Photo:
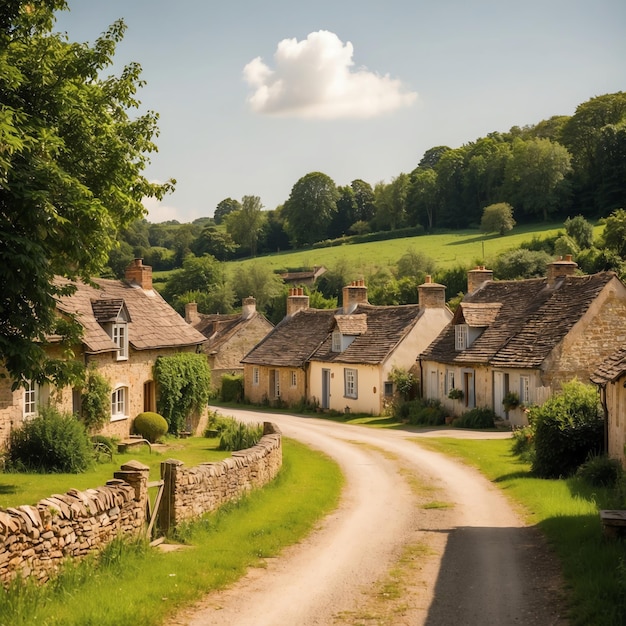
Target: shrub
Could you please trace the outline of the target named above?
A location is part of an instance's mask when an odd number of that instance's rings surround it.
[[[490,409],[486,408],[474,408],[464,413],[452,422],[453,426],[457,428],[478,429],[494,428],[495,413]]]
[[[94,367],[90,367],[87,372],[85,386],[82,391],[81,396],[81,416],[84,423],[88,430],[94,431],[99,429],[110,419],[111,409],[111,387],[107,380]]]
[[[164,417],[154,412],[145,412],[137,415],[133,423],[133,428],[135,432],[152,443],[154,443],[165,435],[168,431],[168,424]]]
[[[93,463],[94,458],[92,443],[83,424],[70,413],[61,413],[53,408],[42,408],[38,416],[24,423],[22,427],[11,431],[7,456],[7,464],[10,469],[17,471],[30,471],[42,473],[80,473],[86,471]]]
[[[511,450],[513,454],[519,457],[526,462],[532,462],[534,457],[534,449],[533,430],[529,425],[524,427],[515,429],[512,434],[512,446]]]
[[[217,449],[231,451],[236,451],[250,448],[257,444],[263,435],[263,424],[250,424],[239,422],[231,417],[220,418],[218,425],[218,430],[220,434],[220,443]]]
[[[241,402],[243,397],[243,392],[244,388],[242,375],[223,375],[221,378],[221,400],[225,402]]]
[[[586,460],[578,469],[575,475],[595,487],[614,487],[622,477],[623,472],[621,464],[618,460],[610,458],[604,454],[595,454],[591,453]]]
[[[428,425],[432,426],[444,424],[446,414],[439,401],[419,399],[406,402],[399,405],[395,411],[395,418],[406,421],[413,425]]]
[[[596,389],[575,379],[562,385],[562,391],[545,402],[542,406],[530,408],[530,421],[534,431],[535,457],[532,467],[533,472],[539,477],[552,478],[571,475],[587,458],[590,453],[599,452],[603,445],[603,423],[600,414]]]

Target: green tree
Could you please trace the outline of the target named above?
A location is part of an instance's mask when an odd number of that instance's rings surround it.
[[[498,232],[501,236],[514,228],[516,222],[513,217],[513,208],[509,203],[502,202],[490,205],[484,208],[480,226],[482,231],[487,232]]]
[[[409,224],[413,226],[420,224],[424,225],[428,231],[432,230],[436,217],[438,201],[438,192],[437,173],[432,167],[419,167],[410,174],[410,184],[407,197],[407,212]]]
[[[286,221],[286,229],[295,245],[310,244],[328,237],[328,229],[337,211],[337,201],[339,197],[339,193],[333,180],[328,176],[320,172],[312,172],[299,179],[293,187],[289,197],[283,207],[282,213]]]
[[[564,224],[567,235],[572,238],[581,249],[591,248],[593,244],[593,225],[582,216],[578,215],[571,219],[568,217]]]
[[[374,218],[377,228],[382,229],[393,230],[404,225],[406,219],[407,209],[407,200],[410,180],[407,174],[401,173],[388,184],[381,182],[375,186],[374,192],[376,212]]]
[[[552,258],[546,251],[533,251],[521,248],[503,253],[497,258],[493,264],[494,275],[503,280],[510,280],[526,278],[540,277],[545,275],[547,265],[551,262]]]
[[[610,250],[614,251],[626,260],[626,210],[622,209],[618,209],[606,218],[603,239],[604,246]]]
[[[351,182],[351,187],[354,193],[354,199],[356,206],[355,222],[358,221],[370,221],[374,215],[375,210],[374,201],[374,192],[370,184],[360,179],[356,179]]]
[[[199,236],[192,245],[192,251],[196,256],[211,255],[221,261],[225,261],[229,259],[235,251],[237,247],[230,234],[221,230],[213,225],[206,225],[203,229]]]
[[[172,188],[172,183],[152,184],[142,174],[156,145],[152,142],[157,133],[157,115],[149,111],[133,118],[130,113],[140,105],[135,93],[142,84],[139,64],[131,63],[117,76],[101,77],[112,64],[116,46],[121,41],[126,26],[118,20],[93,45],[70,43],[64,34],[53,34],[54,10],[67,9],[66,0],[10,1],[0,9],[0,202],[0,283],[3,289],[0,298],[0,356],[12,379],[52,380],[61,385],[73,376],[69,361],[48,359],[45,352],[46,338],[57,331],[56,299],[65,290],[52,281],[56,274],[73,279],[98,275],[106,264],[118,231],[143,215],[142,197],[161,197]]]
[[[263,207],[261,200],[258,196],[245,196],[242,198],[241,209],[230,213],[225,217],[226,227],[228,232],[236,243],[249,252],[251,256],[256,256],[258,244],[266,218],[266,214],[262,212]]]
[[[264,264],[255,262],[244,266],[241,265],[235,270],[233,278],[234,291],[238,300],[242,300],[249,296],[253,296],[256,300],[259,310],[265,311],[273,300],[278,297],[282,297],[284,289],[284,284],[280,276],[272,271],[269,266]]]
[[[220,225],[224,220],[225,217],[230,214],[241,209],[241,203],[234,199],[230,198],[226,198],[218,203],[214,213],[214,220],[216,225]]]

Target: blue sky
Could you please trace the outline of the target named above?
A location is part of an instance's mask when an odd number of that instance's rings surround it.
[[[115,20],[123,17],[128,29],[116,55],[116,73],[128,61],[140,62],[147,85],[138,93],[144,107],[160,113],[158,149],[146,174],[150,180],[177,179],[176,191],[160,203],[146,202],[150,222],[174,219],[184,222],[212,214],[217,204],[226,197],[258,196],[267,210],[283,203],[299,178],[312,171],[322,171],[342,186],[359,177],[373,185],[414,169],[427,149],[440,145],[458,147],[490,132],[536,123],[553,115],[573,115],[577,106],[591,97],[626,90],[626,3],[622,0],[428,0],[389,0],[383,3],[364,0],[321,0],[303,3],[286,0],[216,2],[212,0],[69,0],[70,11],[59,13],[55,30],[66,31],[70,40],[91,42]]]

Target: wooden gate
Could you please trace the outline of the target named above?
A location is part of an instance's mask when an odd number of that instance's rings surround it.
[[[147,482],[148,496],[146,500],[146,520],[147,524],[146,536],[154,542],[161,542],[163,537],[155,535],[161,531],[156,524],[160,503],[163,495],[164,485],[164,480],[160,480]],[[154,499],[154,505],[151,504],[150,490],[155,488],[159,489],[158,490]]]

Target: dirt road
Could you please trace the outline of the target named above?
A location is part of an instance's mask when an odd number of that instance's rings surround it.
[[[355,427],[316,419],[229,409],[227,413],[248,421],[275,421],[285,435],[325,452],[339,463],[347,479],[341,504],[305,541],[284,551],[279,558],[269,560],[267,568],[253,570],[229,590],[209,594],[201,603],[179,614],[170,626],[268,626],[393,625],[461,626],[564,625],[561,584],[557,566],[536,530],[525,527],[501,492],[471,468],[420,447],[415,433]],[[452,431],[456,436],[477,437],[476,433]]]

